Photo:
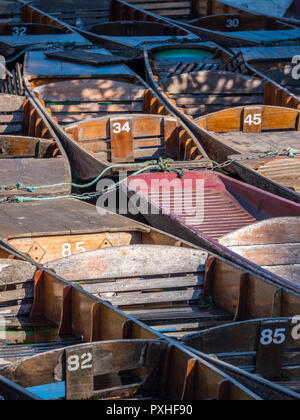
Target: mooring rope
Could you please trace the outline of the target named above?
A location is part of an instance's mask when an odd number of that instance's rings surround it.
[[[180,178],[184,178],[184,172],[176,168],[172,168],[171,163],[175,161],[169,158],[165,159],[159,158],[161,159],[135,164],[137,166],[143,166],[142,168],[103,191],[99,191],[91,193],[79,194],[73,194],[57,196],[37,197],[27,197],[21,196],[11,197],[7,197],[0,199],[0,203],[18,203],[34,201],[46,201],[69,198],[75,198],[81,200],[89,200],[115,190],[118,188],[130,178],[141,174],[151,170],[159,170],[163,172],[175,172]],[[0,190],[4,191],[16,189],[31,192],[41,189],[54,188],[62,186],[69,186],[76,188],[86,189],[96,184],[106,173],[112,169],[120,167],[131,167],[133,164],[114,164],[106,168],[93,180],[87,184],[65,183],[37,186],[25,186],[22,182],[18,182],[15,187],[0,186]]]

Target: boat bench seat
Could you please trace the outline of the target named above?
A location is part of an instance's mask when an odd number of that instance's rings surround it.
[[[171,99],[175,100],[178,106],[184,109],[185,113],[189,115],[196,116],[207,114],[218,111],[225,108],[243,106],[260,103],[263,101],[264,89],[264,81],[259,79],[232,72],[211,69],[206,71],[202,69],[199,71],[195,70],[192,72],[175,75],[161,81],[164,89],[169,94]]]
[[[169,18],[175,18],[186,19],[190,18],[193,1],[189,0],[166,0],[155,2],[144,1],[138,0],[130,0],[129,3],[140,8],[156,14],[162,16]]]
[[[174,277],[166,277],[168,275],[143,278],[131,278],[105,283],[87,284],[81,285],[85,290],[96,295],[150,326],[157,330],[173,336],[180,336],[191,332],[232,321],[233,317],[231,313],[215,308],[209,307],[205,305],[202,307],[201,300],[203,288],[203,273],[198,272]]]
[[[0,158],[17,157],[33,157],[42,158],[48,156],[50,157],[53,153],[54,148],[55,144],[52,140],[29,137],[17,136],[12,136],[0,135]],[[1,115],[0,120],[1,122]]]
[[[83,148],[89,152],[94,153],[97,158],[113,162],[132,162],[156,159],[160,157],[168,156],[176,159],[178,156],[178,144],[180,132],[180,127],[177,118],[157,115],[137,114],[124,114],[124,115],[90,119],[76,124],[66,126],[65,130],[69,136],[80,144]]]
[[[206,254],[201,251],[179,247],[151,245],[133,245],[90,252],[84,261],[82,256],[74,256],[49,264],[48,267],[54,269],[57,274],[64,276],[67,280],[79,283],[83,289],[106,301],[159,330],[172,333],[173,336],[216,325],[233,319],[232,314],[209,305],[202,303]],[[93,270],[89,270],[86,261],[92,261],[92,257],[97,261],[93,266]],[[85,275],[88,270],[89,278]],[[119,260],[119,265],[114,264]]]

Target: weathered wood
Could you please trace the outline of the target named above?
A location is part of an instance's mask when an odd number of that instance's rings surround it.
[[[35,195],[45,196],[48,195],[64,195],[70,192],[69,182],[71,177],[69,164],[65,154],[59,141],[48,122],[36,106],[33,101],[14,95],[1,94],[1,112],[5,112],[5,114],[0,114],[0,158],[1,162],[0,179],[1,186],[8,188],[1,191],[1,197],[13,197],[22,194],[14,187],[19,183],[31,187],[38,186],[37,179],[39,179],[39,185],[46,187],[38,190],[28,191],[24,191],[24,196]],[[57,184],[64,184],[55,188],[46,188],[48,186]],[[16,135],[8,135],[13,132]]]
[[[219,241],[223,244],[227,246],[236,253],[251,261],[268,269],[268,270],[284,277],[299,286],[299,260],[298,256],[299,238],[298,230],[299,218],[277,218],[268,220],[254,224],[245,229],[241,229],[226,236]],[[277,266],[281,266],[278,270]]]
[[[89,362],[91,367],[85,372],[86,386],[77,379],[78,373],[72,372],[75,360],[70,357],[81,355],[87,347],[86,345],[72,347],[67,350],[55,350],[31,359],[16,363],[1,369],[1,373],[8,378],[12,378],[23,386],[34,390],[36,386],[61,382],[65,377],[64,370],[63,353],[67,358],[67,366],[72,369],[66,372],[66,394],[62,397],[73,399],[111,397],[124,395],[126,386],[130,393],[130,387],[142,387],[144,396],[160,398],[163,394],[173,398],[179,397],[183,391],[188,392],[190,386],[195,387],[196,379],[189,385],[186,384],[186,367],[190,359],[191,355],[183,349],[178,348],[169,355],[167,343],[142,340],[133,341],[119,340],[100,343],[95,343],[89,346],[85,358],[92,351],[92,358]],[[198,394],[197,399],[206,399],[208,395],[213,397],[218,391],[219,383],[230,378],[205,363],[196,356],[193,360],[193,366],[198,369],[202,368],[204,372],[199,376],[203,379],[207,378],[209,374],[214,374],[214,379],[211,379],[211,390]],[[177,376],[179,372],[180,381],[174,389],[162,387],[161,371],[167,359],[168,363],[165,374],[167,375],[177,363]],[[251,399],[256,399],[255,394],[248,396],[246,391],[236,382],[230,381],[231,387],[231,392],[228,397],[235,391],[240,393],[240,398]],[[134,375],[134,369],[139,369],[139,382],[133,381]],[[93,385],[95,377],[96,392]],[[39,376],[33,373],[39,372]]]
[[[299,383],[298,367],[300,362],[299,347],[299,339],[295,339],[293,332],[296,325],[291,318],[277,318],[273,319],[261,319],[228,324],[213,328],[183,337],[182,340],[188,346],[195,349],[215,356],[219,359],[239,367],[246,366],[257,374],[277,382],[279,385],[282,380],[282,385],[292,388],[295,383]]]
[[[34,266],[29,263],[21,261],[16,260],[12,260],[0,259],[0,287],[25,283],[32,280],[36,270]]]
[[[46,266],[52,269],[58,274],[70,281],[110,279],[143,276],[152,276],[166,274],[194,273],[201,270],[206,258],[205,252],[181,248],[165,246],[138,245],[98,250],[85,254],[75,255],[69,258],[53,262]],[[118,265],[114,265],[114,261],[118,261]]]
[[[245,180],[268,191],[296,201],[300,201],[298,195],[298,178],[297,173],[298,157],[294,159],[283,156],[279,156],[269,157],[270,152],[276,149],[280,153],[288,153],[290,147],[297,151],[299,147],[298,128],[299,111],[291,108],[281,108],[270,106],[263,106],[261,111],[248,108],[239,108],[222,111],[197,119],[197,125],[199,129],[200,142],[207,150],[209,155],[212,159],[221,163],[225,162],[229,157],[236,158],[239,162],[233,162],[229,169],[237,172]],[[242,133],[241,128],[246,126],[247,130],[260,130],[260,121],[262,133]],[[243,117],[245,112],[249,115],[245,121]]]
[[[72,199],[61,199],[44,202],[13,204],[1,204],[1,237],[7,239],[10,244],[14,246],[20,251],[28,255],[36,262],[44,263],[77,253],[93,250],[104,247],[123,246],[142,242],[144,234],[151,239],[152,233],[148,227],[112,213],[102,215],[98,214],[94,206]]]

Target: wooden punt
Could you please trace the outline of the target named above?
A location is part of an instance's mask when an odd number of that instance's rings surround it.
[[[205,152],[195,137],[186,126],[173,116],[171,111],[162,103],[147,84],[123,64],[100,67],[48,58],[44,52],[30,52],[25,59],[25,77],[28,89],[35,100],[40,99],[50,111],[52,116],[51,120],[64,146],[72,167],[74,176],[83,180],[95,179],[103,169],[113,164],[121,165],[115,172],[122,170],[121,164],[132,164],[128,169],[133,171],[150,161],[160,158],[171,158],[176,162],[171,165],[179,167],[201,167],[210,165]],[[185,141],[188,147],[184,154],[178,155],[178,139]],[[106,50],[101,50],[109,58],[111,57]]]
[[[251,47],[239,49],[241,50],[233,49],[233,53],[237,55],[237,61],[240,61],[244,67],[256,72],[259,76],[268,80],[265,92],[265,104],[296,108],[300,109],[300,104],[299,73],[297,63],[294,58],[298,56],[299,50],[298,46],[288,46],[284,47],[259,47],[255,48]]]
[[[134,50],[142,52],[145,46],[154,44],[163,45],[176,42],[181,43],[193,40],[198,43],[198,37],[194,35],[191,31],[180,26],[176,22],[172,22],[165,19],[154,13],[147,11],[121,0],[110,0],[110,19],[106,22],[99,22],[95,25],[89,26],[79,32],[92,42],[106,47],[110,49],[118,49],[122,51],[134,51]]]
[[[267,16],[242,12],[236,13],[218,15],[214,15],[194,19],[183,25],[187,29],[194,33],[214,41],[226,48],[233,47],[251,45],[287,45],[299,43],[300,35],[300,29],[292,24]]]
[[[255,277],[238,267],[224,262],[221,258],[213,257],[210,253],[207,260],[205,251],[154,245],[134,245],[125,247],[98,250],[69,257],[49,263],[46,266],[58,275],[78,284],[85,290],[109,302],[159,332],[171,337],[181,337],[189,333],[199,331],[225,323],[265,317],[284,316],[295,316],[299,303],[299,287],[297,292],[291,292],[292,287],[297,291],[297,286],[283,280],[273,274],[273,281]],[[295,303],[294,312],[285,304],[282,296],[278,296],[279,303],[274,304],[274,299],[281,289],[286,287],[286,292]],[[250,264],[248,269],[250,274],[254,267]]]
[[[204,392],[196,389],[197,386],[200,390],[200,378],[204,379],[205,375],[201,374],[199,379],[186,386],[183,393],[181,384],[174,386],[170,381],[169,376],[172,370],[176,370],[179,377],[186,376],[186,365],[194,354],[178,348],[172,350],[168,343],[155,340],[115,340],[75,346],[62,350],[55,350],[24,361],[18,362],[3,369],[1,373],[12,380],[17,381],[18,385],[45,400],[116,400],[132,398],[136,400],[160,399],[177,400],[205,400],[209,399],[218,400],[260,400],[259,397],[235,381],[230,379],[216,370],[215,374],[223,379],[226,383],[226,394],[222,392],[224,387],[220,386],[220,395],[215,395],[212,391]],[[195,373],[200,373],[202,369],[209,370],[209,366],[196,357],[193,361]],[[83,361],[84,376],[82,371],[77,372],[72,370],[76,368],[76,359]],[[39,376],[34,372],[39,371]]]
[[[297,272],[297,263],[290,259],[288,250],[281,249],[274,238],[266,232],[265,237],[266,245],[271,243],[270,249],[274,248],[273,254],[266,248],[264,256],[255,245],[262,234],[260,229],[265,225],[275,228],[281,217],[284,225],[295,219],[296,225],[299,217],[299,205],[269,193],[214,172],[200,171],[185,172],[184,179],[179,179],[176,174],[146,174],[128,179],[128,189],[131,203],[137,203],[137,207],[151,225],[192,242],[191,233],[198,235],[198,243],[209,249],[206,241],[218,241],[232,251],[299,286],[300,285]],[[241,248],[232,246],[230,238],[240,238],[244,232],[245,241],[249,240],[249,248],[245,247],[241,238]],[[281,236],[283,244],[289,244],[289,231],[287,227],[286,234]],[[276,263],[276,259],[282,260],[282,264]],[[273,265],[280,265],[277,270]],[[271,256],[266,257],[269,251]],[[220,248],[219,253],[224,251]],[[271,262],[267,263],[269,257]]]
[[[106,175],[116,174],[123,170],[129,172],[134,172],[141,168],[142,163],[145,167],[151,161],[159,159],[172,159],[169,168],[196,168],[207,167],[211,164],[206,154],[189,130],[183,128],[179,119],[175,117],[151,114],[124,114],[90,119],[66,126],[64,129],[69,138],[68,143],[68,149],[80,149],[77,154],[77,162],[82,154],[96,161],[95,175],[114,164],[119,164],[117,168],[110,170]],[[151,101],[146,100],[153,95],[149,91],[144,93],[144,107],[151,107]],[[81,170],[79,161],[75,167],[76,173],[80,174],[81,178],[85,175]],[[179,142],[187,146],[181,152],[178,146]],[[122,163],[126,164],[123,168]]]
[[[175,46],[169,48],[165,58],[166,48],[157,47],[145,52],[146,69],[149,83],[161,98],[173,111],[189,125],[190,119],[226,108],[233,105],[240,106],[259,104],[263,103],[264,97],[264,86],[267,81],[249,70],[245,74],[241,74],[239,66],[231,70],[227,69],[227,62],[231,62],[232,56],[222,50],[203,44],[201,46],[188,48]],[[181,60],[178,64],[178,58],[184,55],[188,58]],[[167,63],[171,70],[166,74]]]
[[[152,12],[164,18],[173,19],[177,19],[183,21],[187,21],[198,16],[205,16],[218,14],[229,13],[232,11],[237,11],[237,9],[224,4],[220,1],[208,0],[189,0],[185,1],[181,0],[177,0],[173,1],[169,0],[162,0],[158,2],[143,0],[129,0],[128,3],[134,6],[147,11]]]
[[[67,158],[63,150],[57,137],[53,131],[49,123],[31,99],[26,99],[26,97],[6,94],[0,94],[0,183],[2,187],[0,193],[1,198],[7,197],[12,198],[18,196],[39,196],[43,197],[51,195],[62,195],[69,194],[71,189],[69,184],[71,180],[71,172]],[[36,191],[30,191],[18,190],[15,186],[19,183],[32,187],[38,185],[46,186]],[[55,184],[66,184],[55,188],[46,187]]]
[[[295,284],[300,286],[300,274],[297,248],[299,239],[298,233],[300,220],[298,217],[282,217],[258,222],[250,226],[242,228],[234,232],[228,234],[219,239],[220,243],[229,248],[236,253],[251,261],[276,274],[281,277],[289,279]]]
[[[10,266],[10,273],[4,280],[10,280],[10,291],[1,290],[1,319],[8,323],[8,327],[3,333],[10,333],[10,339],[1,343],[0,352],[2,359],[0,386],[1,395],[6,396],[11,389],[10,382],[3,387],[2,375],[7,381],[12,381],[26,393],[31,393],[43,399],[119,399],[132,397],[137,399],[149,397],[173,399],[217,399],[260,399],[272,392],[273,398],[278,397],[282,399],[299,399],[297,395],[282,388],[278,391],[267,382],[259,382],[252,384],[252,388],[257,388],[259,393],[254,392],[207,362],[187,351],[180,345],[169,341],[145,325],[60,278],[48,271],[41,270],[34,274],[33,291],[29,316],[20,316],[26,299],[22,298],[18,313],[14,313],[12,304],[16,296],[16,289],[21,280],[16,278],[14,269],[18,263],[24,267],[32,269],[25,261],[1,260],[4,267]],[[55,330],[60,341],[61,352],[58,343],[52,345],[52,350],[47,349],[47,340],[50,334],[37,334],[50,325]],[[76,357],[82,358],[86,374],[65,367],[65,359],[68,366]],[[27,342],[30,331],[34,332],[35,346]],[[70,336],[81,345],[70,346]],[[201,387],[200,382],[210,383],[210,387]],[[24,284],[29,286],[31,273]],[[190,372],[196,372],[191,380]],[[88,361],[82,353],[87,353]],[[14,388],[15,393],[22,390]],[[0,274],[3,280],[3,269]],[[224,388],[226,382],[226,393]]]
[[[85,45],[87,42],[82,36],[74,31],[69,27],[63,25],[54,18],[53,18],[48,15],[44,15],[41,11],[21,0],[17,3],[16,12],[12,21],[0,21],[0,51],[6,55],[10,55],[16,50],[23,49],[23,50],[34,45],[39,44],[72,43]],[[7,10],[11,10],[10,6]],[[0,10],[0,17],[1,13],[1,7]]]
[[[42,264],[68,256],[105,247],[126,246],[134,244],[168,244],[172,245],[181,244],[179,239],[158,231],[145,225],[116,214],[99,212],[95,206],[72,198],[62,198],[57,200],[1,204],[0,221],[0,237],[19,251],[27,255],[36,263]]]
[[[298,166],[299,159],[298,155],[299,147],[299,111],[291,108],[283,108],[268,106],[252,106],[248,107],[239,107],[225,110],[202,117],[195,121],[199,129],[198,138],[211,159],[223,164],[230,157],[235,161],[230,167],[243,179],[251,184],[268,191],[299,203],[299,182],[298,178],[299,172]],[[289,148],[294,149],[296,154],[294,158],[289,157],[285,153]],[[285,154],[278,157],[277,152]],[[275,149],[275,155],[271,155]]]
[[[300,393],[300,360],[299,321],[297,317],[295,318],[289,318],[259,319],[228,324],[208,329],[208,330],[187,336],[182,339],[184,344],[193,349],[216,357],[220,360],[238,367],[250,373],[261,376],[276,383]]]
[[[163,378],[168,378],[168,393],[165,397],[170,399],[174,398],[207,399],[220,399],[220,380],[224,379],[223,369],[227,371],[226,377],[229,381],[232,374],[236,382],[260,398],[267,399],[299,399],[299,395],[285,388],[276,386],[265,380],[251,375],[228,365],[218,368],[212,368],[212,364],[217,366],[219,362],[202,353],[198,354],[196,364],[202,366],[201,375],[191,375],[195,368],[195,357],[191,365],[190,360],[192,353],[186,352],[178,342],[119,310],[103,300],[91,295],[75,285],[67,282],[50,271],[44,269],[37,272],[34,277],[33,298],[28,324],[45,320],[59,326],[59,336],[63,338],[75,336],[85,343],[93,343],[98,341],[117,340],[127,340],[128,346],[132,346],[137,349],[133,340],[160,340],[173,347],[168,357],[175,357],[174,364],[177,368],[168,369]],[[26,300],[23,293],[18,295],[20,301],[16,302],[18,288],[22,290],[21,282],[29,288],[32,271],[32,266],[27,263],[23,268],[23,277],[17,276],[16,265],[25,263],[17,260],[22,257],[19,253],[15,253],[12,247],[7,247],[2,241],[1,246],[1,256],[10,259],[0,260],[6,266],[0,272],[3,283],[8,285],[6,290],[2,290],[0,294],[2,298],[2,316],[5,311],[5,320],[17,319],[13,314],[17,312],[18,320],[25,308]],[[254,282],[256,286],[250,289],[259,293],[263,289],[264,303],[259,303],[257,310],[269,316],[269,310],[278,311],[278,286],[273,283],[251,273],[251,268],[248,268],[249,281]],[[244,281],[243,270],[231,264],[220,258],[216,258],[220,272],[214,276],[214,283],[222,276],[221,289],[223,280],[230,281],[234,306],[240,289],[239,282]],[[127,397],[132,394],[132,381],[115,382],[116,388],[107,387],[106,380],[105,397]],[[18,372],[20,367],[30,365],[39,359],[42,351],[35,356],[22,362],[23,357],[15,357],[15,362],[4,366],[1,372],[10,377]],[[299,298],[299,294],[289,291],[280,285],[281,296],[286,304],[280,306],[280,311],[295,311]],[[91,388],[87,388],[90,379],[85,381],[84,376],[80,375],[81,388],[73,389],[76,394],[68,392],[72,387],[65,384],[57,384],[67,390],[67,398],[91,398],[84,393],[86,389],[92,392]],[[210,275],[216,267],[209,261],[206,272]],[[198,379],[207,383],[208,377],[210,382],[209,388],[198,385]],[[220,298],[224,298],[224,306],[229,305],[229,301],[222,291]],[[268,300],[272,298],[272,292],[276,298],[276,304],[269,305]],[[242,302],[258,302],[257,297],[253,295],[250,299]],[[239,299],[240,317],[245,306]],[[115,263],[104,268],[107,275]],[[115,348],[120,347],[124,350],[125,344],[119,341]],[[32,375],[35,369],[31,369],[31,378],[38,380],[39,375]],[[92,272],[96,273],[99,267],[99,258]],[[128,262],[132,269],[136,263],[129,258]],[[70,385],[74,378],[66,377],[66,381]],[[43,359],[49,361],[49,356],[45,353]],[[56,376],[55,382],[60,381],[61,377]],[[18,384],[20,379],[19,375],[15,378]],[[33,386],[44,385],[36,382]],[[225,399],[232,398],[226,393]],[[198,258],[203,259],[198,250]],[[250,316],[243,312],[247,320]],[[195,252],[193,266],[197,257]],[[107,374],[117,372],[108,370]],[[171,386],[172,382],[176,383],[176,387]],[[69,346],[64,351],[72,350]],[[183,363],[184,367],[181,374],[181,367]],[[204,299],[208,296],[204,291]],[[176,370],[180,368],[180,376]],[[154,361],[149,352],[150,360]],[[228,295],[229,289],[225,288]],[[231,307],[228,311],[235,310]],[[153,268],[153,264],[147,264]],[[126,355],[123,350],[121,354]],[[55,353],[51,351],[50,355]]]
[[[300,14],[299,5],[297,0],[282,0],[273,2],[271,8],[268,2],[244,0],[242,2],[239,0],[222,0],[223,5],[232,8],[236,7],[240,9],[245,12],[256,13],[273,17],[275,17],[289,21],[296,21],[300,18]]]
[[[75,2],[71,4],[65,3],[56,5],[48,5],[43,2],[38,1],[34,3],[44,11],[55,17],[62,22],[72,24],[74,30],[96,45],[114,50],[131,57],[136,54],[141,57],[144,45],[156,43],[163,45],[173,40],[180,42],[191,39],[197,40],[197,37],[188,30],[181,27],[175,22],[171,22],[162,18],[156,14],[137,8],[121,0],[111,0],[102,5],[97,1],[89,1],[83,10],[82,5]],[[68,9],[68,14],[64,9]]]
[[[32,3],[35,7],[52,16],[57,20],[62,21],[71,26],[75,26],[79,18],[85,26],[95,25],[98,23],[104,23],[110,20],[110,1],[88,0],[83,5],[82,0],[56,0],[52,2],[46,2],[42,0],[34,0]]]

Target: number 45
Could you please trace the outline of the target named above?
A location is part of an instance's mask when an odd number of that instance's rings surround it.
[[[253,114],[255,115],[249,114],[246,118],[244,122],[249,125],[261,125],[262,121],[262,115],[260,114]]]

